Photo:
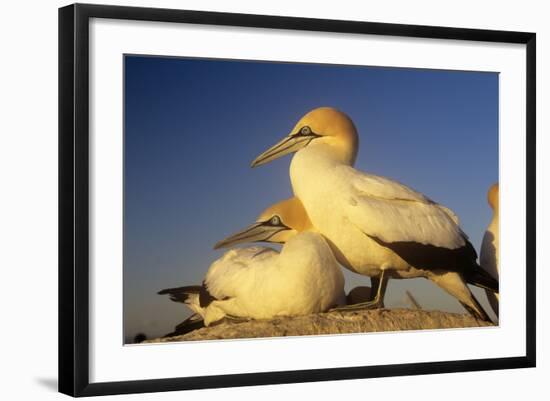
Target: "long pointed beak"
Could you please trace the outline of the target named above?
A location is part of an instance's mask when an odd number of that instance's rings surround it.
[[[256,242],[269,241],[271,237],[281,231],[283,231],[288,228],[277,226],[270,226],[260,222],[253,224],[242,230],[225,238],[214,245],[214,249],[224,248],[241,243],[247,243]]]
[[[251,164],[251,167],[259,166],[270,162],[287,154],[295,152],[309,144],[317,135],[306,136],[300,135],[289,135],[258,156]]]

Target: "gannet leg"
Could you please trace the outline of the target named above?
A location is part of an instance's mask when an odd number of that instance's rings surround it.
[[[373,301],[375,298],[378,291],[376,290],[381,286],[383,286],[382,291],[384,295],[385,293],[386,289],[389,278],[385,278],[384,281],[386,282],[381,282],[381,278],[379,277],[371,277],[371,288],[375,290],[376,291],[371,291],[371,296],[369,301]],[[380,299],[380,308],[384,308],[385,307],[384,302],[384,296]]]
[[[342,306],[331,309],[330,311],[349,311],[358,310],[375,309],[379,309],[384,307],[383,299],[384,299],[387,286],[389,279],[385,274],[385,270],[382,270],[381,274],[379,277],[372,281],[373,289],[372,293],[374,294],[373,298],[368,301],[355,304]]]

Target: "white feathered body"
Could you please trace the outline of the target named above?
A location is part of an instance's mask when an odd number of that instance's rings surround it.
[[[499,278],[499,213],[496,211],[484,235],[480,251],[480,266],[493,277],[498,280]],[[494,312],[498,315],[499,294],[496,294],[490,291],[486,291],[489,302]]]
[[[457,217],[448,209],[431,201],[423,195],[401,184],[386,178],[363,173],[334,160],[329,146],[308,147],[295,154],[291,162],[290,173],[294,193],[302,202],[315,228],[327,238],[339,262],[352,271],[369,276],[378,276],[382,269],[389,269],[389,276],[397,278],[408,278],[426,276],[427,272],[411,266],[389,248],[380,245],[368,236],[374,236],[386,242],[409,241],[454,249],[465,245],[464,237],[459,227]]]
[[[195,295],[189,299],[189,307],[202,316],[206,325],[221,319],[226,315],[237,317],[256,319],[268,319],[279,316],[295,316],[326,311],[330,308],[345,303],[344,282],[343,274],[329,246],[321,235],[313,232],[303,232],[290,239],[283,247],[280,253],[268,247],[251,247],[230,250],[212,264],[207,272],[204,284],[211,295],[216,299],[204,308],[199,305],[199,296]]]

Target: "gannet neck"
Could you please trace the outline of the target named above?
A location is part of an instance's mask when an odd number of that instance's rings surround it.
[[[322,188],[326,183],[322,177],[327,177],[327,173],[334,169],[339,163],[338,161],[333,159],[330,147],[325,145],[305,148],[295,154],[292,159],[290,165],[289,172],[291,184],[294,194],[299,198],[308,209],[313,226],[319,229],[308,203],[314,201],[316,203],[324,201],[317,197],[323,193]],[[317,198],[316,200],[308,198]]]
[[[317,149],[318,152],[323,152],[327,158],[335,163],[353,166],[356,160],[358,149],[358,142],[346,135],[333,137],[329,136],[320,138],[317,142],[314,142],[307,148],[312,149]],[[301,150],[302,152],[305,148]]]
[[[487,195],[487,199],[489,204],[496,214],[498,214],[499,208],[499,184],[495,182],[490,188]]]
[[[295,158],[299,160],[301,159],[310,163],[314,163],[315,166],[326,165],[326,166],[345,165],[349,165],[341,156],[338,152],[335,152],[333,145],[325,143],[318,143],[303,149],[295,155],[293,159]]]
[[[324,144],[318,144],[315,146],[311,146],[303,149],[295,154],[291,161],[290,168],[290,176],[294,192],[297,197],[304,201],[301,195],[297,190],[298,189],[294,184],[296,180],[301,181],[306,187],[317,186],[322,186],[323,184],[321,177],[325,176],[329,172],[340,165],[349,165],[340,159],[335,153],[330,145]]]

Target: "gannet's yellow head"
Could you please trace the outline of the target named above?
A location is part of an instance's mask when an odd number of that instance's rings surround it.
[[[357,131],[353,122],[346,114],[333,108],[327,107],[321,107],[311,111],[302,117],[289,134],[279,142],[261,154],[252,162],[251,166],[254,167],[267,163],[290,153],[296,152],[303,148],[323,143],[331,146],[334,155],[339,161],[353,166],[356,158],[359,141]]]
[[[499,206],[499,184],[495,182],[490,188],[487,194],[487,198],[489,204],[493,210],[498,210]]]
[[[263,242],[284,243],[297,234],[311,228],[312,226],[308,216],[301,202],[298,198],[294,197],[289,199],[279,202],[267,208],[260,214],[255,223],[236,233],[231,235],[215,244],[214,249],[231,246],[240,243]]]

